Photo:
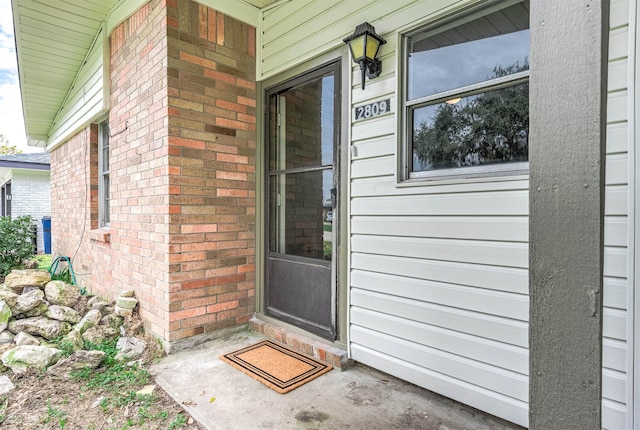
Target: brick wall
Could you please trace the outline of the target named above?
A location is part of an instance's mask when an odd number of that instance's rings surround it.
[[[93,124],[53,151],[51,163],[53,253],[73,257],[73,265],[79,283],[93,293],[112,300],[122,289],[133,289],[140,302],[139,310],[148,330],[163,339],[168,339],[168,251],[169,213],[168,196],[166,74],[166,10],[158,0],[143,7],[112,32],[110,45],[111,109],[108,115],[110,131],[110,188],[111,224],[109,229],[98,229],[98,126]]]
[[[37,229],[37,249],[40,253],[44,252],[44,242],[43,237],[42,216],[51,216],[51,206],[50,175],[49,171],[39,170],[14,170],[13,172],[11,185],[13,198],[11,207],[13,217],[28,215],[32,217],[36,223]]]
[[[73,259],[73,267],[78,283],[95,293],[105,297],[112,297],[113,278],[112,274],[116,267],[113,250],[106,244],[92,240],[92,220],[97,220],[97,126],[94,125],[78,133],[63,145],[54,150],[51,155],[51,194],[52,252],[53,256],[67,256]]]
[[[148,329],[166,341],[169,337],[168,313],[169,309],[168,280],[170,215],[168,173],[167,80],[166,68],[167,64],[166,9],[161,0],[154,0],[146,4],[112,32],[110,42],[111,109],[109,114],[110,142],[110,232],[110,246],[116,251],[114,264],[118,267],[113,274],[116,289],[129,288],[134,290],[139,301],[140,313]]]
[[[188,0],[153,0],[115,29],[110,38],[111,109],[108,116],[110,131],[110,186],[111,224],[109,229],[97,229],[97,125],[92,125],[52,152],[53,246],[57,254],[75,256],[74,265],[80,283],[96,294],[112,299],[121,289],[133,289],[140,302],[140,313],[150,331],[169,343],[197,335],[207,337],[216,330],[246,323],[254,310],[255,282],[255,29]]]
[[[169,273],[170,291],[170,340],[177,340],[196,335],[206,335],[220,329],[247,322],[255,307],[255,148],[256,141],[255,29],[209,8],[187,0],[167,0],[168,33],[169,173],[171,248]]]

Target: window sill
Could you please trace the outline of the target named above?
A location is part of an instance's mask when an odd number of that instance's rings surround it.
[[[97,229],[89,231],[89,237],[92,242],[96,242],[100,243],[109,244],[110,242],[110,237],[111,233],[109,229]]]

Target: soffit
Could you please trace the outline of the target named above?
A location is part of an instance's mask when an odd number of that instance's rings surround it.
[[[29,139],[46,140],[55,116],[65,99],[109,11],[117,4],[118,0],[51,1],[47,0],[12,0],[21,90],[26,130]]]
[[[242,0],[246,3],[250,5],[259,9],[262,9],[271,5],[281,0]]]
[[[133,0],[12,0],[19,74],[26,131],[30,144],[41,146],[45,146],[51,132],[54,119],[72,88],[74,82],[104,22],[108,20],[110,12],[116,7],[127,9],[127,4]],[[282,0],[238,0],[238,2],[256,10],[256,15],[262,9]],[[220,0],[206,0],[202,3],[215,3]]]

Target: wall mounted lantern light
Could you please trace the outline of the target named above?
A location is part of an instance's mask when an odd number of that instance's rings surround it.
[[[343,40],[349,47],[354,62],[359,64],[362,74],[362,88],[364,91],[365,85],[365,71],[367,78],[372,79],[378,77],[381,71],[381,61],[376,59],[380,46],[386,42],[383,38],[376,34],[374,27],[367,22],[357,26],[353,34]]]

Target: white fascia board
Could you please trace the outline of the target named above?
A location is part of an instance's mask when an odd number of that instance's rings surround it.
[[[122,0],[114,7],[105,20],[105,27],[106,29],[105,36],[107,40],[113,29],[132,15],[145,4],[149,1],[147,0]]]
[[[224,14],[232,17],[248,24],[258,29],[260,22],[260,9],[250,5],[240,0],[195,0],[196,2],[211,8]]]

